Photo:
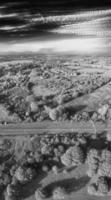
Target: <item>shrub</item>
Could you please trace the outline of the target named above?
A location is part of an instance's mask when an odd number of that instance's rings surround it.
[[[110,105],[107,104],[103,105],[99,108],[97,112],[98,112],[99,115],[100,113],[101,118],[104,119],[105,119],[107,113],[109,108],[109,106]]]
[[[53,199],[56,200],[60,200],[65,199],[65,197],[66,193],[64,189],[60,187],[56,187],[53,191]]]
[[[19,197],[20,195],[21,187],[19,183],[15,183],[17,184],[8,184],[6,190],[7,195],[10,196],[15,197]]]
[[[111,134],[108,130],[106,137],[107,141],[111,142]]]
[[[10,175],[13,176],[14,176],[15,172],[17,168],[17,165],[13,165],[10,170]]]
[[[56,165],[52,167],[52,169],[53,173],[57,175],[59,172],[59,170],[57,166]]]
[[[15,175],[14,175],[19,182],[22,183],[26,183],[30,181],[34,178],[36,173],[34,169],[27,167],[21,166],[23,167],[17,167],[19,168],[15,171]]]
[[[62,94],[57,97],[57,101],[59,105],[62,104],[63,104],[71,100],[72,100],[73,97],[69,94]]]
[[[54,121],[59,120],[59,117],[60,119],[63,115],[64,111],[64,107],[63,106],[59,106],[56,108],[54,108],[52,109],[46,106],[45,107],[46,112],[48,112],[49,116],[50,119]]]
[[[42,167],[42,171],[47,172],[49,171],[49,166],[44,164]]]
[[[86,121],[89,119],[89,113],[85,111],[82,113],[82,118],[85,122]]]
[[[47,196],[45,192],[42,188],[38,188],[35,193],[35,199],[38,200],[42,200],[46,198]]]
[[[36,113],[40,111],[39,106],[38,108],[37,102],[33,101],[31,101],[30,104],[30,110],[32,113]]]
[[[89,185],[88,184],[87,191],[90,195],[93,195],[97,192],[95,184],[94,183]]]
[[[57,158],[58,157],[62,156],[65,152],[64,146],[62,145],[60,145],[56,148],[54,148],[54,154]]]
[[[10,175],[5,173],[6,172],[3,172],[1,177],[0,178],[0,185],[7,186],[11,181],[11,176]]]
[[[52,154],[52,150],[53,150],[51,145],[45,144],[47,145],[44,145],[41,149],[41,154],[44,155],[51,155]]]
[[[98,117],[98,116],[97,112],[94,112],[91,117],[91,118],[93,121],[97,121]]]
[[[34,158],[37,163],[41,163],[43,161],[43,157],[41,153],[42,152],[39,152],[35,151],[34,156]]]
[[[92,168],[90,167],[87,171],[87,174],[91,179],[97,172],[96,168]]]
[[[109,188],[108,183],[104,177],[99,177],[97,182],[98,186],[98,192],[102,194],[107,194],[109,190]]]
[[[102,153],[101,157],[103,162],[107,162],[111,164],[111,151],[110,151],[106,149],[105,148],[102,152]]]

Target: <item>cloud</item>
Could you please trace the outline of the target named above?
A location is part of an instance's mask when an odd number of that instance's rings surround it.
[[[18,16],[18,14],[17,13],[7,14],[1,14],[0,12],[0,18],[13,18]]]
[[[29,26],[26,24],[25,25],[11,26],[6,25],[8,26],[4,26],[0,27],[0,30],[6,31],[10,31],[15,32],[13,31],[23,30]]]
[[[104,18],[95,19],[83,22],[80,22],[72,24],[61,26],[55,29],[51,30],[50,31],[54,33],[63,34],[71,34],[76,35],[91,36],[89,35],[94,36],[105,36],[106,32],[106,31],[107,30],[102,27],[105,21],[105,23],[111,18],[107,17],[102,17]],[[110,29],[109,31],[109,35],[111,33]],[[108,33],[108,30],[107,31]]]
[[[25,42],[19,43],[15,43],[3,46],[3,44],[1,44],[2,46],[2,52],[8,52],[9,50],[13,52],[23,52],[27,51],[38,52],[42,50],[45,50],[50,49],[54,51],[52,52],[70,52],[83,54],[84,53],[88,54],[92,53],[96,53],[102,51],[103,42],[102,40],[98,40],[94,38],[88,38],[84,39],[77,38],[73,39],[67,39],[51,41],[39,42],[35,41],[24,43]],[[7,47],[9,48],[6,48]]]
[[[81,53],[84,51],[91,52],[102,51],[101,48],[105,48],[105,46],[101,44],[111,37],[111,27],[110,23],[111,9],[88,10],[84,10],[79,11],[72,9],[74,10],[68,8],[68,12],[61,7],[57,10],[53,7],[52,11],[49,7],[48,11],[45,7],[37,7],[38,4],[33,2],[32,4],[28,1],[22,4],[15,1],[15,5],[13,2],[7,3],[9,4],[0,5],[0,41],[4,41],[4,46],[2,45],[1,51],[7,52],[8,51],[14,51],[12,52],[19,51],[29,51],[27,50],[36,51],[41,51],[44,49],[51,49],[54,51],[76,51]],[[14,44],[5,44],[8,39],[10,41],[14,40],[17,42]],[[34,41],[31,44],[30,40]],[[26,43],[23,41],[27,41]]]
[[[85,21],[93,18],[96,17],[96,18],[106,16],[111,14],[111,9],[106,9],[108,10],[102,10],[92,11],[94,10],[90,11],[84,11],[84,12],[82,11],[77,13],[71,14],[58,15],[52,16],[46,16],[46,17],[41,14],[37,14],[37,18],[36,15],[34,17],[33,15],[31,21],[34,22],[42,22],[46,23],[53,22],[62,24],[66,22],[66,23],[71,22],[75,22],[79,20],[83,20],[84,19]]]

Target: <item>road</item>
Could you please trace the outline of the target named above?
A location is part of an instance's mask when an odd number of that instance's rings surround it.
[[[88,122],[55,122],[47,121],[45,122],[27,123],[11,124],[4,125],[0,125],[0,136],[8,136],[25,135],[42,134],[46,133],[53,134],[58,133],[75,132],[83,132],[94,133],[95,131],[95,130],[99,133],[104,131],[105,129],[105,124],[104,124],[100,122],[96,123],[94,127],[90,121]],[[111,128],[109,125],[108,129],[111,130]]]

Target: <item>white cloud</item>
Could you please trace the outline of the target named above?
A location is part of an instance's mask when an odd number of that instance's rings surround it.
[[[0,18],[11,18],[19,16],[18,15],[17,13],[5,14],[1,14],[0,12]]]
[[[7,7],[5,6],[0,6],[0,9],[5,9]]]
[[[38,42],[35,41],[31,42],[23,43],[19,43],[4,45],[2,43],[2,52],[11,52],[9,51],[18,52],[23,52],[27,51],[38,52],[40,51],[49,49],[56,52],[70,52],[83,54],[85,53],[89,54],[91,53],[98,52],[102,51],[103,41],[101,39],[91,38],[82,39],[78,38],[79,39],[74,38],[76,39],[69,39],[48,41],[42,42],[44,41]]]
[[[72,14],[62,15],[49,16],[45,17],[41,14],[39,14],[32,16],[32,17],[31,21],[36,23],[40,22],[47,23],[52,22],[56,22],[62,24],[65,22],[73,22],[80,19],[88,20],[94,17],[99,17],[106,16],[110,14],[111,14],[111,9],[106,9],[108,10],[104,10],[88,11],[83,11]]]
[[[103,18],[94,19],[87,21],[81,22],[77,22],[72,24],[60,26],[58,28],[51,30],[48,31],[51,32],[61,34],[70,34],[81,35],[85,36],[83,35],[90,36],[105,36],[107,34],[108,36],[108,31],[110,36],[111,31],[109,30],[106,29],[108,28],[103,28],[104,21],[105,23],[111,18],[109,17],[101,17]]]
[[[15,27],[13,26],[2,26],[1,28],[0,26],[0,30],[7,31],[9,31],[15,29]]]
[[[7,26],[9,25],[5,26],[1,26],[0,29],[0,30],[4,31],[8,31],[15,32],[19,30],[19,29],[23,29],[23,30],[29,26],[28,24],[23,24],[25,25],[12,26]]]

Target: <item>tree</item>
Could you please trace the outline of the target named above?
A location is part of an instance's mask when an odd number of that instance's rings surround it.
[[[98,174],[99,176],[103,176],[110,177],[111,179],[111,163],[105,162],[103,162],[100,166],[98,170]]]
[[[90,177],[94,176],[97,172],[99,165],[99,161],[100,157],[99,156],[99,152],[95,149],[91,149],[88,153],[86,163],[87,161],[88,167],[88,173],[87,173],[89,177]]]
[[[91,149],[88,153],[87,156],[87,160],[86,160],[89,166],[94,166],[94,167],[99,164],[99,158],[100,160],[99,151],[95,149]]]
[[[79,146],[73,146],[75,147],[71,147],[66,151],[65,155],[64,153],[62,157],[61,155],[61,159],[62,163],[66,166],[70,166],[68,167],[73,166],[77,166],[83,163],[84,161],[84,153],[81,147]]]

